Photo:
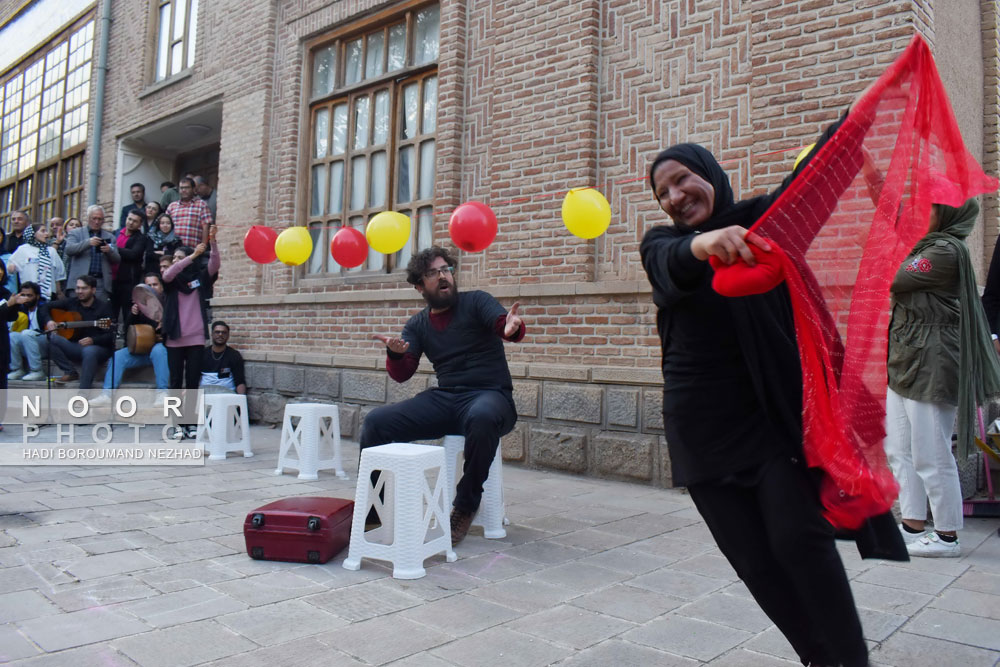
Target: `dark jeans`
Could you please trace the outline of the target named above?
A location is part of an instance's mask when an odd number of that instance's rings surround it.
[[[763,464],[753,484],[708,483],[691,485],[689,492],[718,545],[761,607],[793,646],[803,663],[860,667],[868,666],[867,649],[848,580],[835,545],[833,528],[822,516],[817,494],[806,472],[783,456]]]
[[[201,375],[201,357],[205,346],[198,345],[196,346],[174,347],[167,346],[167,358],[170,377],[169,385],[171,389],[197,389],[200,383]]]
[[[119,329],[124,329],[126,323],[131,312],[132,300],[131,294],[133,285],[128,283],[113,283],[112,300],[112,317],[116,320]]]
[[[511,395],[496,390],[451,391],[439,388],[432,388],[402,402],[377,408],[369,413],[363,424],[360,441],[361,448],[389,443],[436,439],[448,435],[463,435],[465,439],[463,476],[458,483],[453,506],[462,512],[473,513],[478,509],[486,480],[501,437],[513,429],[517,416]]]
[[[49,354],[52,361],[67,374],[77,372],[73,363],[80,363],[80,389],[87,389],[93,387],[93,379],[99,365],[111,356],[111,351],[103,346],[95,345],[81,346],[76,342],[70,341],[57,334],[52,334],[49,338]]]

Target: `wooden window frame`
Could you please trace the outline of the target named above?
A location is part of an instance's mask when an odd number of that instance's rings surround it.
[[[150,72],[150,84],[158,84],[182,77],[192,68],[193,62],[189,63],[197,49],[197,34],[198,14],[203,4],[198,0],[157,0],[151,4],[152,17],[150,24],[152,33],[150,41],[153,45]],[[166,40],[164,76],[159,75],[161,51],[161,25],[160,18],[164,6],[169,6],[169,26]],[[176,8],[182,3],[185,9],[184,19],[181,34],[176,33]],[[181,61],[179,69],[173,71],[173,50],[178,44],[181,48]]]

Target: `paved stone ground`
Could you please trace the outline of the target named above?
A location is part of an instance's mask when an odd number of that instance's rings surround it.
[[[19,665],[182,666],[381,665],[414,666],[657,665],[770,666],[797,665],[790,647],[757,607],[717,549],[684,492],[504,467],[509,536],[499,541],[472,535],[457,548],[458,562],[430,559],[425,579],[394,581],[386,568],[366,560],[358,573],[340,567],[345,554],[323,566],[252,561],[243,551],[242,521],[249,509],[278,498],[296,495],[354,496],[354,483],[323,472],[318,482],[302,483],[291,473],[274,477],[280,431],[253,427],[254,459],[237,456],[200,467],[0,467],[0,660]],[[920,560],[907,564],[859,560],[852,545],[841,545],[876,666],[1000,666],[1000,519],[969,520],[961,536],[966,555],[956,560]],[[345,442],[345,462],[354,471],[358,447]],[[10,426],[2,439],[13,442]]]

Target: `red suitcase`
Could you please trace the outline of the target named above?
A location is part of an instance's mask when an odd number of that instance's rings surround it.
[[[348,545],[353,514],[354,502],[346,499],[323,497],[300,497],[279,500],[253,510],[245,518],[244,533],[248,555],[255,559],[316,563],[326,563]]]

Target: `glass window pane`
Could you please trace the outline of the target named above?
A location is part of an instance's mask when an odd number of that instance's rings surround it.
[[[385,262],[385,256],[371,248],[369,248],[367,267],[370,270],[380,270],[384,268]]]
[[[344,166],[343,161],[337,161],[330,164],[330,179],[329,214],[334,215],[342,214],[343,209]]]
[[[383,74],[384,43],[384,33],[381,31],[367,35],[367,45],[365,71],[365,78],[372,78]]]
[[[350,219],[349,224],[352,228],[359,230],[364,235],[366,225],[364,217],[354,217]],[[367,267],[363,264],[356,267],[348,268],[347,272],[358,272],[363,270]]]
[[[193,66],[196,46],[197,30],[197,24],[198,0],[191,0],[191,4],[189,22],[189,28],[187,52],[187,61],[186,66],[189,67]]]
[[[331,155],[339,155],[345,153],[347,142],[347,104],[339,104],[334,107],[333,118],[333,137]]]
[[[424,84],[422,126],[422,133],[430,133],[435,131],[436,127],[437,95],[437,77],[433,76],[425,79]]]
[[[418,210],[417,223],[417,249],[422,250],[428,248],[432,245],[433,238],[433,211],[432,207],[424,207]]]
[[[422,143],[420,147],[419,194],[419,199],[428,199],[433,198],[435,171],[435,143],[432,139]]]
[[[186,0],[174,0],[171,4],[175,6],[172,38],[175,40],[183,38],[184,34],[184,23],[186,15]]]
[[[308,262],[307,272],[311,274],[323,272],[324,268],[325,259],[328,249],[324,240],[324,223],[313,223],[309,225],[309,230],[313,245],[312,253]]]
[[[413,200],[415,182],[413,178],[415,164],[414,163],[414,148],[412,145],[403,147],[399,150],[398,169],[397,203],[406,203]]]
[[[405,24],[402,23],[389,27],[388,63],[387,70],[392,71],[402,68],[405,64],[406,29]]]
[[[412,237],[396,255],[395,267],[406,267],[413,254],[413,240]],[[400,210],[398,212],[409,217],[413,220],[412,212],[408,210]]]
[[[313,67],[312,97],[318,97],[331,93],[335,86],[336,58],[336,46],[330,46],[319,50],[314,54]]]
[[[414,55],[413,62],[415,66],[435,60],[438,56],[439,28],[439,6],[433,6],[417,12],[414,31]]]
[[[370,208],[380,208],[385,205],[386,197],[386,188],[388,179],[387,168],[387,155],[385,151],[380,151],[372,154],[371,159],[371,171],[369,201]]]
[[[345,57],[345,85],[350,85],[361,81],[362,67],[362,38],[347,43]]]
[[[387,90],[383,90],[375,93],[375,103],[373,125],[373,136],[372,145],[376,146],[383,144],[388,140],[389,126],[389,94]]]
[[[171,66],[170,73],[175,74],[181,71],[182,67],[183,47],[183,42],[178,42],[173,45],[171,49]]]
[[[157,58],[156,80],[161,80],[167,77],[168,73],[168,60],[170,41],[170,17],[171,5],[168,4],[161,7],[159,17],[158,53]]]
[[[414,83],[405,86],[403,90],[403,121],[401,129],[401,136],[405,139],[413,138],[417,132],[418,100],[418,84]]]
[[[327,190],[327,166],[326,164],[312,166],[311,199],[310,216],[314,217],[322,215],[325,210],[325,198]]]
[[[322,108],[317,110],[315,117],[314,132],[314,145],[313,158],[323,158],[328,154],[329,146],[329,122],[330,114],[328,108]]]
[[[350,210],[359,210],[365,208],[365,196],[367,184],[366,180],[367,170],[367,159],[363,156],[352,158],[351,165],[352,169],[351,176]]]
[[[362,149],[368,145],[369,129],[369,119],[370,115],[369,110],[370,102],[369,97],[365,96],[355,100],[355,109],[354,140],[353,145],[355,149]]]

